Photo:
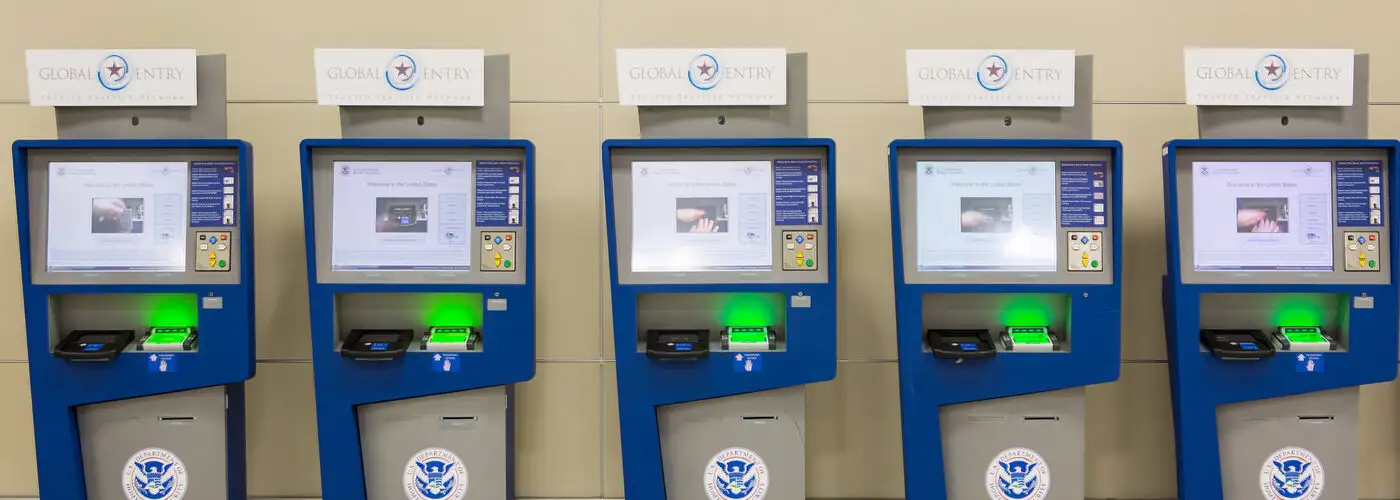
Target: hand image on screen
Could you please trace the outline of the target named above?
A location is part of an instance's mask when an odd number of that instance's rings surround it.
[[[1261,209],[1240,209],[1237,214],[1238,220],[1237,225],[1241,228],[1254,228],[1268,217],[1268,211]],[[1251,230],[1241,232],[1255,232]]]
[[[93,200],[93,204],[92,211],[94,216],[102,220],[114,220],[120,218],[123,213],[127,208],[122,200],[118,198],[99,198]]]
[[[705,218],[701,218],[691,228],[689,232],[696,233],[710,233],[718,231],[718,227],[715,221]]]
[[[1275,221],[1267,218],[1257,223],[1250,231],[1254,233],[1275,233],[1280,232],[1280,225]]]
[[[702,209],[696,209],[686,208],[677,210],[677,220],[684,222],[694,222],[704,216],[706,212]]]
[[[977,210],[966,210],[961,213],[961,226],[964,231],[968,231],[995,224],[996,220],[992,217],[981,211]]]

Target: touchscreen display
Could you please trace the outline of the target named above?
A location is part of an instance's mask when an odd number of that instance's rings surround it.
[[[1331,162],[1193,162],[1192,167],[1192,241],[1196,271],[1329,271],[1333,269],[1333,205],[1332,166]]]
[[[339,161],[333,163],[331,265],[333,271],[387,270],[392,271],[466,271],[470,269],[470,239],[472,203],[472,162],[393,162]]]
[[[48,195],[46,251],[47,270],[51,272],[182,272],[186,270],[186,240],[188,223],[189,167],[186,162],[51,162],[48,171]]]
[[[671,272],[771,270],[774,264],[771,237],[774,225],[772,164],[768,161],[681,161],[675,162],[634,162],[632,168],[632,272]]]
[[[919,271],[1014,271],[1053,272],[1057,270],[1056,207],[1057,179],[1055,161],[920,161],[916,167],[916,185],[917,263]]]

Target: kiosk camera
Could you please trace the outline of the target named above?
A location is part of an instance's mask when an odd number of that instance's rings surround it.
[[[452,108],[341,107],[343,139],[307,139],[301,145],[303,195],[323,497],[341,499],[419,498],[469,500],[513,498],[512,384],[529,380],[535,373],[533,226],[534,147],[529,141],[501,139],[448,139],[440,137],[505,137],[509,63],[503,55],[486,57],[486,109]]]
[[[223,56],[198,56],[199,109],[101,108],[57,108],[60,140],[17,141],[13,147],[20,254],[40,494],[41,498],[102,500],[187,498],[246,499],[243,383],[254,375],[254,310],[251,146],[243,141],[221,139],[138,139],[133,137],[224,137]]]
[[[1394,380],[1397,372],[1397,274],[1393,263],[1394,172],[1400,141],[1358,139],[1240,139],[1245,135],[1287,137],[1281,123],[1330,136],[1366,137],[1365,59],[1358,55],[1355,106],[1325,111],[1305,109],[1199,107],[1202,139],[1168,141],[1163,150],[1168,271],[1162,284],[1177,447],[1178,492],[1182,499],[1259,498],[1358,499],[1358,385]]]
[[[925,108],[926,136],[940,139],[896,140],[888,147],[906,495],[911,499],[1020,498],[1081,500],[1085,497],[1084,386],[1116,380],[1119,372],[1121,301],[1120,279],[1122,156],[1119,142],[1068,138],[1089,136],[1089,57],[1079,56],[1076,107],[1063,109]]]
[[[628,498],[703,500],[719,498],[788,500],[805,499],[804,385],[835,377],[836,258],[834,144],[828,139],[657,139],[604,141],[603,169],[625,489]],[[753,113],[737,108],[640,108],[643,135],[698,136],[751,132],[781,137],[805,137],[805,54],[788,54],[788,104],[772,112]]]

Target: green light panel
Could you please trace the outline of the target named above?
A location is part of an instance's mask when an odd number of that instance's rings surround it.
[[[1012,338],[1013,342],[1017,344],[1046,344],[1050,343],[1048,327],[1008,327],[1008,333]]]
[[[187,327],[198,324],[198,297],[194,294],[159,293],[161,294],[147,294],[142,297],[142,307],[147,313],[146,321],[149,326],[158,327]]]
[[[146,339],[145,344],[152,345],[164,345],[183,344],[192,332],[190,328],[158,328],[153,330],[150,336]]]
[[[1326,343],[1327,339],[1322,335],[1320,327],[1282,327],[1280,332],[1292,343]]]
[[[763,325],[774,325],[779,324],[785,311],[780,309],[785,306],[784,297],[780,294],[750,293],[725,294],[722,300],[720,315],[720,324]]]
[[[465,343],[469,337],[470,329],[465,327],[431,327],[429,334],[429,343]]]
[[[423,309],[425,316],[425,325],[451,325],[482,326],[482,317],[483,299],[481,294],[465,293],[433,293],[424,295],[426,303]]]

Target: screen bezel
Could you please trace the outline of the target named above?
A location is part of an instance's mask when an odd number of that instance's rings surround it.
[[[525,284],[528,266],[534,264],[527,259],[530,191],[527,187],[533,174],[525,149],[505,148],[362,148],[329,147],[313,149],[311,154],[312,206],[314,221],[316,279],[318,283],[342,284],[365,283],[478,284]],[[333,220],[333,181],[334,164],[341,161],[406,162],[471,162],[473,175],[471,182],[472,212],[468,231],[471,269],[467,270],[332,270],[331,263]],[[485,160],[519,161],[522,166],[521,225],[508,227],[484,227],[475,225],[476,174],[479,162]],[[517,250],[515,272],[482,271],[479,242],[482,231],[491,232],[514,231]]]
[[[1336,198],[1335,185],[1336,165],[1338,161],[1381,161],[1383,208],[1394,201],[1390,198],[1389,159],[1385,151],[1377,149],[1294,148],[1182,148],[1176,150],[1174,160],[1175,188],[1174,211],[1176,226],[1179,278],[1182,283],[1193,284],[1385,284],[1390,282],[1389,270],[1374,272],[1349,272],[1345,270],[1345,253],[1338,244],[1345,239],[1344,232],[1376,232],[1381,234],[1377,261],[1389,264],[1391,211],[1388,207],[1381,227],[1337,227],[1336,222]],[[1198,271],[1195,266],[1192,169],[1195,162],[1331,162],[1333,175],[1332,214],[1333,235],[1332,240],[1333,269],[1329,271],[1313,270],[1224,270]]]
[[[613,214],[613,245],[617,282],[621,284],[718,284],[743,283],[828,283],[830,244],[831,200],[828,149],[820,146],[780,147],[610,148],[609,166],[612,184],[612,198],[608,201]],[[632,272],[633,233],[632,204],[632,170],[634,162],[774,161],[779,159],[816,159],[819,163],[822,204],[820,211],[822,224],[781,226],[774,224],[770,238],[772,249],[772,267],[766,270],[736,271]],[[802,270],[784,271],[782,267],[782,234],[783,230],[818,230],[820,235],[817,239],[817,267],[815,271]]]
[[[1111,208],[1117,205],[1114,174],[1114,155],[1112,149],[1066,148],[935,148],[914,146],[897,149],[897,172],[899,224],[904,282],[910,284],[1112,284],[1116,273],[1115,231],[1116,212]],[[956,270],[940,270],[920,271],[918,265],[918,218],[917,168],[918,162],[1009,162],[1054,161],[1056,170],[1057,184],[1055,199],[1056,255],[1056,271]],[[1061,163],[1067,161],[1100,161],[1106,164],[1106,218],[1104,227],[1060,227],[1061,196],[1058,181]],[[1068,262],[1064,242],[1070,232],[1102,231],[1104,244],[1102,248],[1102,270],[1095,272],[1072,272],[1068,270]]]
[[[236,226],[190,227],[187,218],[185,243],[186,263],[184,271],[49,271],[47,267],[48,213],[48,171],[52,162],[84,162],[107,163],[227,161],[239,163],[241,159],[238,148],[225,148],[148,148],[116,149],[30,149],[27,153],[28,199],[31,283],[45,285],[151,284],[236,284],[240,282],[242,231],[245,204],[249,198],[238,192]],[[226,231],[230,233],[230,272],[197,272],[193,261],[195,236],[197,231]],[[243,191],[253,188],[239,170],[236,186]],[[187,190],[185,202],[188,211],[189,195]]]

